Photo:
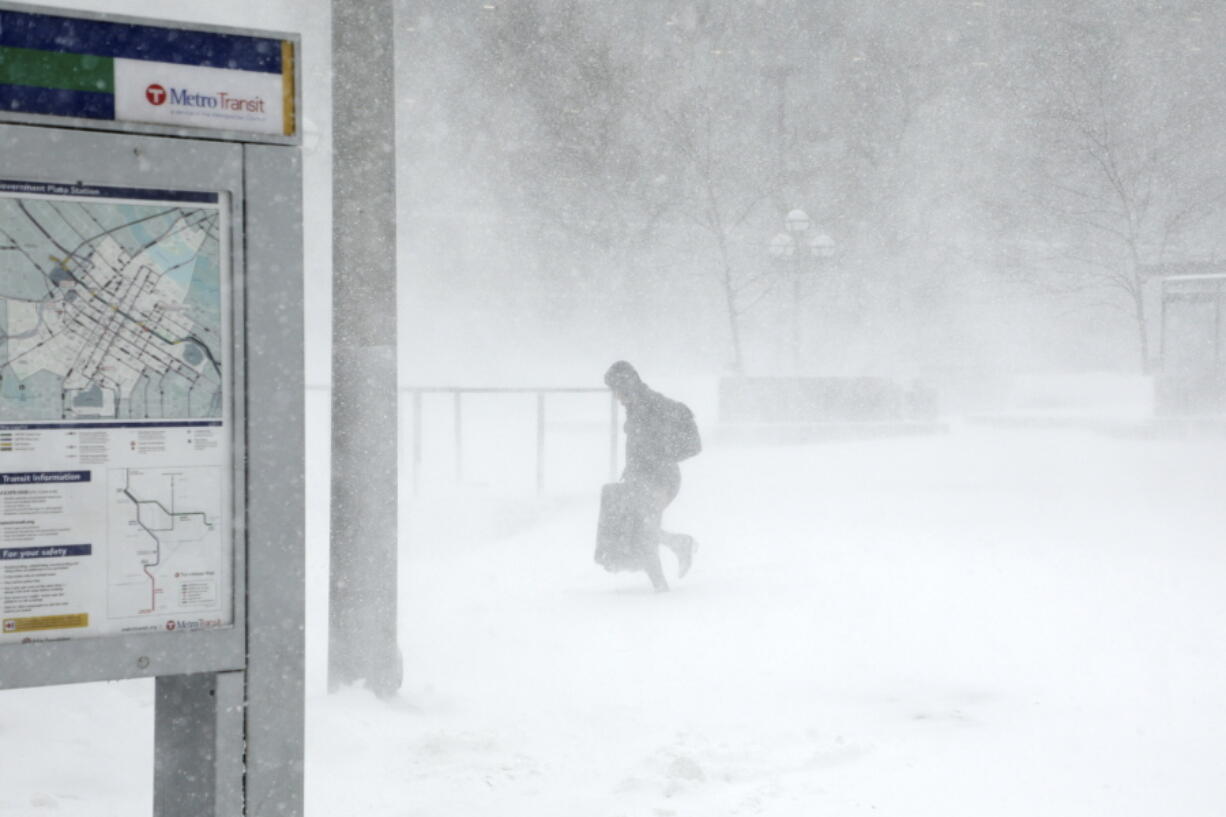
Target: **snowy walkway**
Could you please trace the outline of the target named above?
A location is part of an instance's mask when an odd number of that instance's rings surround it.
[[[1139,443],[1078,435],[965,432],[933,438],[778,449],[713,450],[686,467],[686,485],[670,519],[703,542],[694,572],[665,597],[651,594],[642,576],[607,576],[590,562],[595,497],[552,509],[501,540],[459,543],[425,530],[405,556],[402,630],[408,679],[401,704],[389,711],[359,692],[312,699],[309,797],[315,814],[564,817],[766,815],[1092,815],[1219,814],[1226,805],[1226,639],[1225,444]]]
[[[803,815],[1215,817],[1226,807],[1226,543],[1226,442],[1138,442],[1071,433],[958,431],[942,437],[782,448],[712,449],[685,468],[687,484],[669,519],[703,543],[693,573],[668,595],[654,596],[641,576],[608,576],[590,562],[595,493],[542,503],[470,504],[459,518],[460,498],[420,504],[411,516],[415,537],[403,556],[402,640],[408,678],[400,700],[388,707],[359,690],[323,694],[326,541],[313,520],[307,788],[309,815],[382,817],[713,817],[724,815]],[[0,816],[148,814],[152,717],[148,682],[5,692],[0,713]],[[326,487],[314,482],[311,512],[327,509]],[[316,451],[311,474],[327,467]]]

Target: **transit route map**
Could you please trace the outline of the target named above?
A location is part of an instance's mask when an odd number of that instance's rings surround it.
[[[21,420],[221,418],[223,397],[222,324],[222,213],[218,195],[84,187],[0,181],[0,420]]]

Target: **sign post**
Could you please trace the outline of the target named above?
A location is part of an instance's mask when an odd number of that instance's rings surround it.
[[[302,811],[303,593],[303,430],[301,177],[298,141],[296,37],[59,12],[0,3],[0,688],[156,676],[155,815],[295,815]]]

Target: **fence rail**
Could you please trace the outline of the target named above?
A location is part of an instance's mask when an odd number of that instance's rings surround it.
[[[412,432],[412,471],[413,495],[417,494],[422,472],[423,426],[422,400],[424,395],[451,395],[454,432],[455,479],[457,483],[463,482],[463,401],[466,395],[536,395],[536,493],[543,493],[546,480],[546,418],[547,400],[549,396],[588,394],[605,394],[609,396],[608,431],[609,481],[617,481],[619,460],[619,405],[616,397],[607,389],[584,386],[400,386],[400,394],[409,396],[413,409]],[[331,385],[307,385],[308,391],[331,391]]]
[[[605,394],[609,396],[609,425],[608,429],[609,479],[616,482],[619,465],[619,403],[607,388],[585,387],[508,387],[402,386],[397,391],[409,396],[412,406],[411,453],[411,474],[413,495],[418,493],[421,473],[424,434],[422,405],[424,395],[451,395],[453,403],[453,414],[455,478],[458,483],[463,481],[464,427],[464,397],[472,395],[536,395],[536,487],[538,494],[545,492],[545,468],[547,399],[551,396],[586,394]],[[332,387],[325,385],[309,385],[308,391],[329,391]]]
[[[536,488],[538,494],[544,493],[545,484],[546,416],[547,397],[551,395],[596,394],[609,394],[609,434],[610,482],[617,479],[619,437],[618,432],[619,404],[608,388],[558,387],[542,388],[520,387],[401,387],[402,392],[411,394],[413,411],[412,448],[412,479],[414,496],[418,492],[422,460],[423,424],[422,400],[425,394],[437,394],[452,395],[453,415],[455,471],[457,484],[463,480],[463,457],[464,447],[463,400],[466,395],[513,394],[536,395]]]

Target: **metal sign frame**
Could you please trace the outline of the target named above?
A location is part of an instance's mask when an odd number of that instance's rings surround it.
[[[184,633],[159,632],[0,646],[0,689],[156,676],[154,814],[179,816],[298,815],[303,811],[305,547],[303,299],[300,67],[295,59],[295,135],[287,136],[0,112],[0,178],[65,183],[229,193],[231,205],[231,332],[234,354],[230,385],[234,499],[233,627]],[[163,28],[280,38],[298,44],[297,36],[71,12],[0,2],[0,10]]]
[[[1220,413],[1226,409],[1226,272],[1166,276],[1162,279],[1160,341],[1161,369],[1158,380],[1157,398],[1159,412],[1166,414]],[[1172,315],[1175,306],[1203,305],[1211,312],[1211,335],[1202,339],[1207,352],[1192,371],[1175,364],[1171,329],[1178,323]],[[1186,352],[1185,346],[1177,350]]]
[[[246,516],[245,482],[242,453],[246,448],[245,382],[235,374],[244,371],[245,361],[243,325],[246,312],[244,276],[245,219],[243,146],[219,142],[185,141],[0,125],[0,166],[8,176],[20,172],[26,181],[56,183],[70,180],[88,185],[123,186],[172,180],[177,188],[226,193],[231,206],[229,251],[232,358],[223,393],[232,404],[230,428],[232,457],[230,479],[233,489],[230,518],[237,523]],[[146,633],[0,645],[0,688],[116,679],[243,668],[246,579],[244,526],[235,523],[232,535],[233,626],[200,632]]]

